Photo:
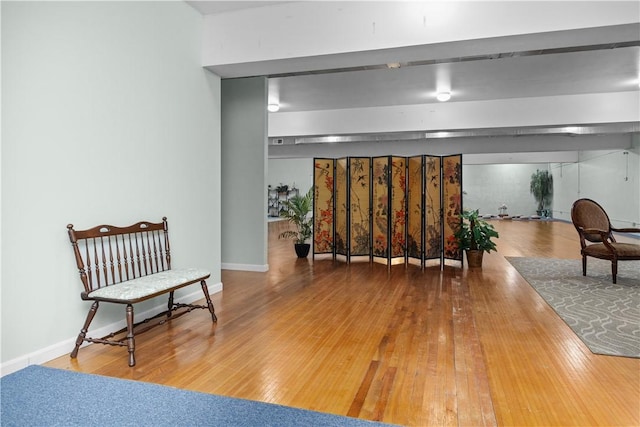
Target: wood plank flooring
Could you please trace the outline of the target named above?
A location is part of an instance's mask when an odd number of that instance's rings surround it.
[[[76,361],[66,356],[47,362],[46,366],[163,384],[175,387],[411,426],[587,426],[640,426],[640,359],[594,355],[503,257],[508,256],[579,258],[578,236],[570,223],[537,221],[496,221],[498,252],[486,255],[482,270],[430,267],[425,269],[364,263],[345,264],[327,259],[297,259],[290,241],[279,241],[276,235],[288,225],[282,222],[269,223],[269,273],[222,271],[224,291],[212,297],[220,321],[213,326],[207,311],[197,311],[137,337],[136,343],[137,367],[128,368],[126,349],[96,345],[81,349]]]

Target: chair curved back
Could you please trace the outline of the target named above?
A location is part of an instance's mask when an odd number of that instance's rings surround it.
[[[610,239],[612,238],[611,229],[611,224],[608,216],[604,209],[596,202],[590,199],[584,198],[574,202],[571,211],[571,215],[572,221],[578,232],[585,239],[591,242],[602,242],[601,234],[593,234],[585,233],[581,230],[591,228],[606,231]]]
[[[574,202],[571,211],[572,222],[580,237],[583,276],[587,275],[587,256],[611,261],[612,281],[615,285],[617,278],[618,261],[640,260],[640,245],[622,242],[618,243],[613,235],[613,231],[620,233],[633,233],[640,232],[640,228],[616,228],[611,225],[609,217],[603,208],[596,202],[590,199],[583,198]],[[587,240],[592,244],[586,244]]]

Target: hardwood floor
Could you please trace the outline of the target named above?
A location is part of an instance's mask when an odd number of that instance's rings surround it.
[[[46,366],[156,383],[176,387],[398,424],[419,426],[458,425],[465,426],[640,425],[640,359],[594,355],[511,266],[504,256],[579,258],[578,236],[570,223],[536,221],[524,222],[496,221],[498,252],[486,254],[482,270],[430,267],[425,269],[364,263],[346,264],[329,260],[297,260],[291,242],[275,238],[287,223],[269,223],[269,273],[222,271],[224,291],[212,297],[220,321],[213,326],[206,311],[195,312],[137,337],[136,344],[137,367],[128,368],[126,349],[95,345],[81,349],[76,361],[66,356],[47,362]]]

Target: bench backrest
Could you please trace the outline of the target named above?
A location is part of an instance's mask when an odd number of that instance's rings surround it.
[[[126,227],[117,227],[109,225],[102,225],[84,230],[74,230],[72,223],[67,226],[69,236],[75,256],[81,280],[87,293],[99,288],[170,269],[170,251],[168,235],[168,224],[165,216],[160,224],[143,221]]]

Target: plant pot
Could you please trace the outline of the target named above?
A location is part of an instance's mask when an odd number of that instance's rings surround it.
[[[468,250],[466,251],[467,263],[469,268],[478,268],[482,267],[483,253],[485,252],[481,250]]]
[[[295,250],[298,257],[299,258],[305,258],[307,257],[310,250],[310,244],[306,243],[302,244],[294,244]]]

